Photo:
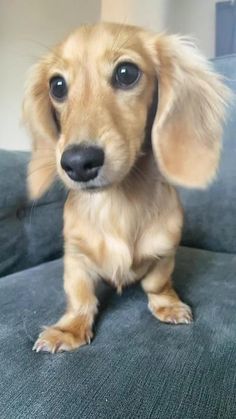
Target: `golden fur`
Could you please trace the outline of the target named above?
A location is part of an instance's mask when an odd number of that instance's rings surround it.
[[[194,46],[181,37],[163,34],[157,35],[137,27],[115,24],[103,23],[90,26],[82,26],[54,49],[33,68],[26,90],[23,109],[25,121],[33,139],[33,151],[29,169],[28,181],[30,196],[35,199],[44,193],[58,175],[70,190],[64,212],[64,237],[65,241],[64,272],[64,281],[68,302],[67,312],[58,322],[41,333],[34,347],[38,351],[43,350],[51,352],[74,349],[90,341],[98,304],[95,292],[96,282],[102,278],[111,283],[120,291],[124,286],[139,280],[148,297],[150,310],[161,321],[175,323],[189,323],[192,318],[190,307],[180,301],[171,284],[171,277],[174,267],[174,255],[180,239],[183,219],[182,210],[175,190],[171,183],[191,187],[205,187],[215,175],[220,154],[222,121],[228,93],[226,88]],[[62,153],[69,146],[86,140],[95,142],[106,151],[101,188],[94,192],[84,190],[80,184],[71,180],[61,168],[60,161]],[[129,60],[135,62],[142,71],[142,76],[135,87],[125,91],[114,89],[109,82],[116,63]],[[57,103],[49,95],[49,78],[58,73],[63,75],[69,86],[69,95],[63,103]],[[152,150],[143,148],[146,123],[158,80],[158,106],[152,129]],[[52,115],[52,109],[60,123],[60,133]]]

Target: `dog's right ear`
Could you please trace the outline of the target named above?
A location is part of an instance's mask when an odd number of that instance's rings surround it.
[[[32,153],[31,160],[28,167],[28,190],[31,199],[36,199],[43,195],[49,188],[55,179],[56,173],[56,155],[55,148],[58,135],[58,131],[53,114],[53,110],[50,102],[49,93],[48,70],[48,64],[46,58],[37,64],[32,68],[27,81],[23,105],[23,122],[26,126],[32,139]]]
[[[175,35],[162,35],[154,36],[152,47],[152,57],[158,81],[158,107],[152,131],[152,143],[154,154],[163,175],[172,183],[191,188],[204,188],[211,182],[216,173],[219,161],[221,146],[222,129],[226,112],[226,108],[231,96],[229,90],[222,82],[221,77],[214,72],[208,62],[191,42]]]

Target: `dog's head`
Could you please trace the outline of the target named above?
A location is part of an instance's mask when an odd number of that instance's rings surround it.
[[[92,26],[83,26],[71,35],[38,63],[33,69],[27,85],[23,109],[24,118],[33,138],[33,152],[29,170],[29,187],[31,196],[36,198],[46,191],[58,173],[69,189],[101,189],[122,182],[132,169],[144,148],[152,105],[156,103],[156,111],[153,117],[151,133],[152,149],[160,170],[170,182],[190,187],[204,187],[214,177],[219,159],[222,124],[228,93],[227,89],[193,45],[178,36],[168,35],[156,35],[140,28],[116,24],[103,23]]]

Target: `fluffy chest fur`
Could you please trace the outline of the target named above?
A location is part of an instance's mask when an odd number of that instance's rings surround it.
[[[65,207],[65,225],[64,230],[66,250],[83,259],[87,269],[110,282],[119,289],[126,285],[142,278],[157,258],[168,255],[174,251],[180,237],[182,224],[182,213],[175,190],[160,179],[159,181],[149,183],[148,188],[137,187],[138,194],[134,195],[129,193],[129,189],[121,188],[96,194],[83,193],[70,195]]]

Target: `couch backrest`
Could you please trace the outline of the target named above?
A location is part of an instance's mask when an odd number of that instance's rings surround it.
[[[58,185],[54,186],[43,198],[36,203],[28,202],[26,191],[26,168],[29,158],[29,153],[19,152],[12,152],[0,150],[0,276],[59,257],[62,253],[63,244],[62,237],[62,215],[65,196],[65,191]],[[217,251],[236,253],[236,105],[235,100],[228,112],[227,122],[224,131],[224,142],[219,174],[217,178],[210,188],[204,191],[179,190],[185,210],[185,224],[182,245]],[[214,61],[215,69],[226,77],[226,83],[236,93],[236,55],[222,58],[218,58]]]
[[[211,187],[203,191],[197,191],[181,190],[180,192],[185,211],[185,224],[182,244],[187,246],[232,253],[236,253],[236,101],[234,97],[233,102],[229,109],[224,131],[222,156],[218,175]],[[226,78],[225,82],[235,94],[236,92],[236,55],[218,58],[213,61],[216,70]]]
[[[24,269],[58,257],[62,254],[62,218],[63,204],[65,197],[65,192],[59,185],[55,185],[44,197],[37,202],[31,202],[27,199],[26,186],[26,169],[30,154],[25,152],[16,152],[0,150],[0,276]]]

